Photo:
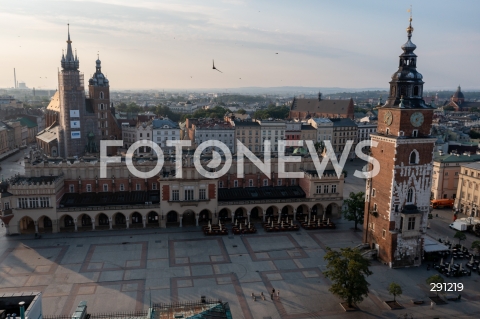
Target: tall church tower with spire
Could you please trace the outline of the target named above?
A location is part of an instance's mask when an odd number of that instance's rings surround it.
[[[89,80],[89,85],[88,89],[89,95],[87,99],[87,108],[92,108],[96,116],[96,122],[97,132],[95,140],[97,145],[100,146],[100,140],[108,140],[121,139],[121,132],[115,117],[114,109],[110,104],[109,80],[103,75],[101,68],[101,61],[97,55],[96,66],[96,70],[92,77]]]
[[[66,54],[62,52],[61,65],[62,69],[58,75],[59,98],[58,135],[58,156],[65,157],[81,156],[86,152],[91,152],[93,153],[98,151],[98,145],[92,143],[98,133],[95,112],[91,106],[86,102],[84,82],[84,75],[79,70],[79,60],[76,53],[72,49],[72,44],[68,25],[68,36]]]
[[[434,109],[423,101],[423,77],[417,70],[417,56],[414,52],[416,47],[411,40],[413,32],[411,16],[407,31],[408,41],[401,47],[404,52],[400,55],[398,69],[392,76],[389,96],[385,104],[378,107],[378,120],[377,132],[371,135],[372,144],[371,155],[380,163],[380,173],[367,181],[363,240],[377,250],[379,259],[393,267],[401,267],[421,265],[424,238],[427,228],[427,217],[429,211],[433,153],[435,139],[430,136]],[[377,146],[372,145],[377,142]]]

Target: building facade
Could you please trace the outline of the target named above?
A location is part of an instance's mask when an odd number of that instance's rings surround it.
[[[259,123],[254,121],[233,121],[232,124],[235,128],[235,145],[236,145],[235,149],[238,150],[238,141],[239,141],[248,148],[251,152],[255,153],[259,153],[261,150],[261,128]]]
[[[152,123],[152,127],[153,141],[157,143],[161,147],[164,152],[172,153],[174,151],[174,147],[167,147],[167,140],[180,140],[180,128],[178,124],[167,118],[163,118],[161,119],[154,119]]]
[[[470,154],[444,153],[441,151],[434,153],[433,164],[433,173],[431,193],[431,199],[456,199],[459,184],[461,165],[470,163],[480,161],[480,154]]]
[[[379,108],[377,132],[371,134],[371,140],[379,143],[371,149],[371,156],[380,162],[379,174],[367,180],[364,226],[364,242],[370,244],[372,248],[377,250],[378,259],[392,267],[400,267],[421,265],[424,237],[427,230],[427,216],[429,211],[432,170],[432,158],[435,140],[430,135],[433,116],[433,108],[425,103],[422,97],[423,85],[422,76],[416,69],[417,57],[414,52],[416,47],[411,41],[413,29],[410,24],[407,29],[408,41],[402,46],[403,52],[400,57],[399,68],[394,74],[390,83],[390,94],[385,104]]]
[[[333,144],[332,142],[333,150],[339,159],[343,153],[345,146],[348,141],[353,141],[353,143],[348,154],[348,158],[355,158],[355,148],[357,144],[357,139],[358,129],[357,125],[354,121],[349,118],[336,118],[330,119],[333,124]]]
[[[480,162],[474,162],[476,163],[462,164],[461,167],[459,177],[459,181],[456,196],[455,203],[455,207],[462,213],[472,217],[479,217],[479,211],[480,203],[479,199],[480,195]]]
[[[275,120],[269,119],[267,120],[256,120],[260,125],[261,130],[261,134],[262,152],[264,151],[265,147],[264,145],[266,140],[270,141],[270,152],[278,152],[278,140],[285,140],[285,136],[286,124],[285,120]]]

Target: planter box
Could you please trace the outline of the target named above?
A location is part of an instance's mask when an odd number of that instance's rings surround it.
[[[355,304],[353,307],[349,307],[347,302],[344,302],[340,303],[340,304],[345,311],[347,312],[358,311],[359,309]]]
[[[384,301],[384,302],[391,310],[395,310],[401,309],[405,308],[402,306],[396,301],[390,300],[392,301]]]

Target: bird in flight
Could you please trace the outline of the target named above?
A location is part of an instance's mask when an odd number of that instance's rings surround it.
[[[221,73],[223,73],[223,72],[216,68],[214,64],[214,59],[213,61],[213,65],[212,69],[216,70]]]
[[[277,53],[276,53],[277,55],[279,54]]]

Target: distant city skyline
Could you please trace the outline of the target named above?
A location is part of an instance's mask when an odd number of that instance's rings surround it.
[[[65,1],[40,1],[0,2],[0,23],[3,47],[0,54],[0,88],[13,87],[13,68],[17,68],[17,80],[37,89],[55,89],[62,51],[66,47],[67,23],[70,23],[71,40],[80,60],[80,68],[87,80],[95,70],[95,61],[99,51],[103,71],[109,79],[112,90],[133,89],[187,89],[300,86],[310,87],[387,88],[392,75],[396,70],[402,44],[407,41],[408,9],[413,3],[413,43],[417,44],[418,70],[423,73],[426,91],[435,89],[454,90],[460,84],[463,90],[479,89],[478,54],[480,47],[480,22],[476,16],[480,8],[480,2],[463,0],[454,3],[445,1],[402,1],[388,2],[379,0],[334,2],[328,1],[248,1],[244,0],[202,1],[158,1],[140,0],[132,2],[120,0]],[[223,73],[212,70],[212,58],[216,65]]]

